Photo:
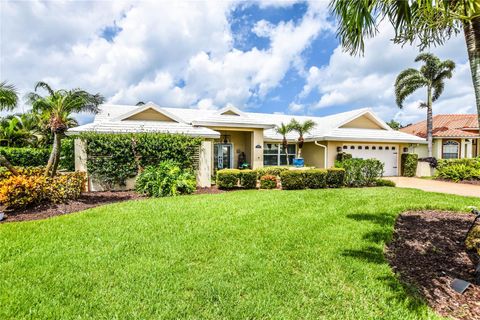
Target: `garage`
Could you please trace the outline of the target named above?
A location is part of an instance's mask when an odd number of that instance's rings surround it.
[[[359,144],[350,144],[343,146],[343,151],[350,154],[355,158],[370,159],[376,159],[381,161],[384,165],[384,176],[398,176],[398,145],[381,145]]]

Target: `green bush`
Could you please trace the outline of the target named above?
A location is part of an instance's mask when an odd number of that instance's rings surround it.
[[[147,166],[144,171],[139,174],[136,180],[135,187],[136,191],[142,194],[154,197],[163,197],[174,196],[182,194],[190,194],[194,192],[196,188],[196,179],[194,174],[188,169],[183,169],[175,162],[171,160],[161,162],[158,166]]]
[[[445,179],[450,180],[457,182],[465,180],[480,180],[480,169],[470,166],[463,164],[455,164],[453,165],[445,166],[440,169],[437,169],[435,176],[437,178]]]
[[[255,189],[257,185],[257,172],[256,172],[252,170],[241,170],[240,173],[240,184],[243,188],[248,189]]]
[[[2,147],[0,149],[0,153],[8,159],[10,163],[14,166],[25,167],[31,167],[44,166],[47,164],[50,153],[49,149],[34,148],[22,147],[24,148]]]
[[[405,153],[401,155],[401,172],[402,176],[409,177],[413,177],[417,174],[416,173],[418,162],[418,155],[416,154],[409,154]]]
[[[62,140],[61,149],[60,160],[59,165],[60,169],[63,169],[69,171],[75,171],[75,165],[74,144],[74,139],[68,138]]]
[[[277,177],[279,177],[282,172],[287,171],[290,169],[288,167],[276,166],[269,166],[267,167],[260,168],[255,170],[257,173],[257,177],[259,178],[265,175],[273,175]]]
[[[327,176],[326,180],[327,182],[327,186],[330,188],[339,188],[344,186],[345,184],[345,169],[341,168],[331,168],[327,169]]]
[[[43,175],[45,168],[43,167],[15,167],[15,168],[19,174],[20,175],[32,176],[33,175],[39,175],[39,176]],[[4,167],[0,167],[0,181],[11,177],[13,175],[12,174],[8,169]]]
[[[260,178],[260,188],[263,189],[273,189],[277,187],[277,177],[273,175],[265,175]]]
[[[216,181],[218,188],[223,189],[232,189],[238,187],[241,173],[240,170],[236,169],[224,169],[217,171]]]
[[[304,175],[305,185],[307,188],[314,189],[326,188],[327,186],[327,170],[323,169],[311,169],[304,171]]]
[[[375,181],[375,185],[379,187],[394,187],[396,186],[395,182],[391,181],[392,180],[382,179],[378,179]]]
[[[287,170],[289,171],[284,171],[280,173],[280,177],[282,186],[282,189],[289,190],[293,190],[304,189],[305,187],[305,183],[304,174],[303,170]]]
[[[375,180],[383,175],[383,163],[378,160],[374,159],[367,159],[354,158],[335,163],[336,167],[345,169],[345,183],[347,186],[354,187],[372,186],[375,184]]]
[[[140,169],[149,166],[156,166],[163,161],[170,160],[174,161],[183,169],[196,170],[198,165],[197,161],[202,139],[178,134],[145,133],[133,134],[110,134],[86,133],[78,136],[86,142],[87,162],[87,168],[90,175],[108,188],[118,185],[125,185],[127,179],[136,176]]]
[[[472,228],[468,234],[465,243],[467,249],[476,251],[480,256],[480,225],[476,225],[476,226]]]
[[[336,160],[341,162],[345,160],[350,159],[352,158],[352,154],[350,154],[345,152],[341,152],[337,154],[336,159]]]

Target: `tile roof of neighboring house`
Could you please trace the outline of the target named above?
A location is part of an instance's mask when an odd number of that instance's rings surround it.
[[[412,135],[393,130],[380,119],[368,108],[354,110],[322,117],[243,112],[233,107],[227,107],[220,110],[210,110],[179,108],[168,108],[160,107],[152,103],[141,106],[132,106],[105,104],[101,106],[99,112],[92,123],[70,129],[68,133],[74,133],[91,131],[100,132],[158,132],[181,133],[197,136],[213,138],[218,138],[221,134],[209,128],[236,127],[263,128],[265,141],[280,141],[283,137],[277,133],[274,126],[284,123],[288,123],[294,118],[299,121],[312,120],[318,125],[304,137],[306,141],[323,140],[327,137],[338,136],[345,140],[358,141],[359,139],[363,141],[394,141],[412,143],[424,143],[425,140]],[[159,112],[163,112],[180,122],[156,121],[124,120],[135,114],[144,110],[149,106]],[[339,128],[344,124],[366,113],[374,121],[385,130],[352,129]],[[299,137],[294,131],[287,135],[287,139],[293,141]]]
[[[478,137],[479,135],[477,117],[475,114],[443,114],[433,116],[433,137]],[[414,134],[425,139],[426,135],[426,120],[401,128],[400,131],[411,134]]]

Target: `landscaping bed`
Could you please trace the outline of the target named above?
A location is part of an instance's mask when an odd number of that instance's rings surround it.
[[[466,251],[464,240],[467,231],[474,218],[473,215],[442,211],[418,211],[402,213],[396,221],[394,237],[387,249],[387,257],[392,267],[402,281],[417,288],[420,294],[424,297],[428,304],[440,314],[458,319],[480,319],[480,286],[472,284],[463,295],[452,290],[450,285],[454,278],[458,278],[474,283],[474,269],[477,261],[474,255]]]

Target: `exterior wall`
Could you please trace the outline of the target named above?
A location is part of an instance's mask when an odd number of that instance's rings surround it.
[[[251,137],[251,148],[252,160],[251,165],[252,163],[252,169],[256,169],[264,167],[263,166],[263,148],[264,142],[263,129],[256,129],[252,132]],[[259,148],[256,146],[260,146]]]
[[[302,152],[303,157],[305,162],[305,166],[313,166],[317,168],[326,168],[325,159],[325,153],[327,152],[326,143],[320,143],[326,147],[324,148],[317,145],[313,142],[306,142],[303,147]]]
[[[226,131],[222,130],[218,131],[221,135],[220,139],[216,139],[214,143],[221,143],[226,135],[228,138],[228,143],[231,143],[233,147],[233,168],[238,168],[238,157],[242,151],[246,156],[247,162],[251,163],[250,157],[251,153],[250,146],[250,137],[251,133],[244,131]],[[212,151],[213,153],[213,146]]]
[[[360,117],[359,117],[341,126],[341,128],[355,128],[376,129],[381,129],[386,130],[380,126],[375,122],[370,119],[365,115]]]

